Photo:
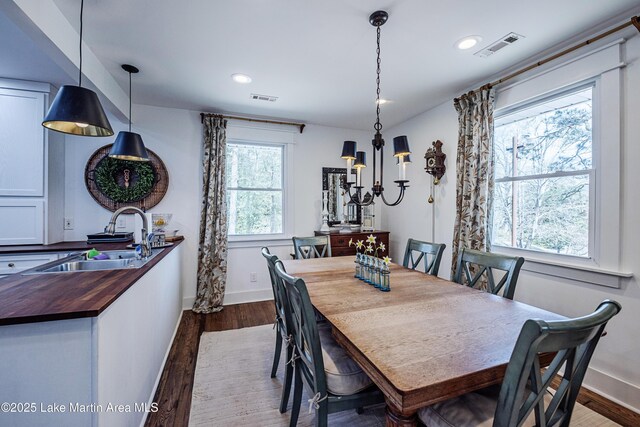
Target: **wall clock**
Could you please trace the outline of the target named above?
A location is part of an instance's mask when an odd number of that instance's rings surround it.
[[[112,145],[108,144],[95,151],[89,159],[85,168],[85,184],[90,194],[97,203],[112,212],[123,206],[134,206],[144,210],[152,208],[160,202],[167,192],[169,179],[167,170],[161,159],[152,151],[147,149],[150,160],[146,162],[138,162],[115,159],[108,157]]]
[[[443,143],[439,140],[437,140],[432,143],[432,147],[427,150],[425,155],[426,163],[425,171],[430,174],[434,176],[434,184],[437,185],[444,174],[446,170],[445,162],[446,156],[442,151],[442,147]]]

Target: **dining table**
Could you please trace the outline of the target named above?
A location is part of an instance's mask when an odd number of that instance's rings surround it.
[[[522,326],[527,319],[561,320],[566,317],[548,311],[472,288],[395,264],[390,264],[390,292],[383,292],[355,277],[355,256],[282,261],[288,274],[304,279],[313,307],[331,324],[333,337],[361,367],[386,397],[386,426],[416,426],[418,421],[417,413],[420,408],[501,382]]]

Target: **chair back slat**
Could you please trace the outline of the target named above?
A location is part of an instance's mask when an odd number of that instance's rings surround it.
[[[522,328],[507,368],[500,392],[493,427],[507,427],[523,425],[527,417],[534,411],[537,426],[555,426],[568,427],[573,409],[590,360],[608,321],[621,310],[621,305],[614,301],[605,300],[598,307],[594,313],[580,318],[559,321],[527,320]],[[560,369],[563,370],[562,378],[550,402],[545,406],[544,396]],[[550,365],[542,374],[539,359],[540,353],[557,353]]]
[[[298,363],[304,380],[312,391],[314,395],[319,392],[323,396],[327,394],[326,378],[320,340],[314,310],[305,284],[303,280],[287,274],[281,261],[276,261],[275,270],[277,275],[284,285],[289,305],[290,324],[296,350],[296,356],[300,357],[294,363]]]
[[[446,245],[420,241],[411,238],[408,239],[403,262],[403,266],[415,270],[423,260],[424,272],[432,275],[437,276],[441,259]]]
[[[275,269],[275,264],[278,260],[277,256],[270,253],[269,248],[263,247],[261,252],[267,262],[271,283],[273,293],[276,312],[276,321],[278,326],[285,337],[289,334],[285,315],[287,303],[285,290],[281,280],[277,275]]]
[[[331,248],[329,236],[315,236],[313,237],[293,237],[294,252],[296,259],[306,259],[315,258],[332,257]]]
[[[498,295],[502,290],[502,296],[509,299],[513,299],[520,270],[525,259],[521,257],[512,257],[463,248],[459,254],[453,279],[453,281],[473,288],[484,289],[493,294]],[[496,274],[503,273],[503,276],[496,282]]]

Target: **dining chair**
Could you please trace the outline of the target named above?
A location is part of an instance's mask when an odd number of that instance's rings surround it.
[[[295,257],[297,259],[305,259],[314,258],[331,257],[331,246],[329,236],[317,236],[313,237],[293,237],[293,241]]]
[[[316,323],[313,309],[305,283],[302,279],[291,276],[285,272],[281,261],[277,261],[275,265],[276,273],[284,284],[289,304],[285,314],[290,323],[295,349],[295,353],[291,361],[295,370],[294,393],[290,427],[296,426],[300,409],[303,387],[307,387],[312,397],[310,404],[316,411],[315,426],[320,427],[327,426],[328,414],[354,408],[360,413],[362,407],[384,402],[383,395],[359,366],[333,338],[331,334],[331,326],[326,322]]]
[[[409,238],[407,242],[403,263],[403,266],[410,269],[415,270],[423,259],[424,272],[432,275],[437,276],[442,256],[446,245],[421,241]],[[413,258],[415,254],[418,258]],[[430,256],[432,260],[428,260]]]
[[[486,283],[487,291],[497,296],[503,288],[502,296],[509,299],[513,299],[517,281],[521,267],[525,260],[521,257],[512,257],[496,254],[475,250],[463,248],[459,253],[454,276],[452,280],[460,284],[465,284],[470,287],[475,288],[481,287],[485,281],[481,280],[486,275]],[[503,277],[496,283],[496,279],[494,276],[494,270],[499,270],[505,272]]]
[[[486,426],[503,427],[527,425],[568,427],[574,406],[590,360],[608,321],[621,310],[621,304],[605,299],[592,314],[577,318],[558,321],[528,320],[524,323],[507,367],[504,379],[498,393],[496,387],[470,393],[421,409],[418,414],[421,421],[428,426]],[[540,353],[556,354],[548,368],[542,373],[539,358]],[[554,392],[548,391],[552,381],[564,368],[558,387]]]
[[[263,247],[261,252],[267,262],[274,299],[276,314],[275,320],[276,336],[275,350],[271,374],[271,378],[275,377],[278,369],[283,340],[286,346],[286,361],[292,358],[294,349],[292,340],[286,320],[285,313],[287,301],[285,291],[281,281],[275,271],[275,263],[279,260],[276,255],[271,254],[267,247]],[[279,411],[282,413],[286,412],[290,392],[293,373],[293,368],[290,363],[285,365],[284,383]]]

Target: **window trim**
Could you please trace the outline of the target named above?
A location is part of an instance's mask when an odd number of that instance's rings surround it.
[[[270,191],[282,191],[282,233],[258,234],[226,234],[229,248],[240,247],[252,247],[251,243],[257,243],[270,241],[275,242],[291,239],[293,227],[293,213],[289,202],[292,185],[291,178],[292,174],[291,167],[293,144],[285,142],[275,142],[237,137],[228,137],[225,144],[234,144],[265,146],[276,146],[282,148],[282,189],[262,189]],[[259,190],[261,189],[245,188],[247,190]],[[232,188],[237,190],[242,188]]]
[[[513,256],[524,256],[526,260],[522,270],[582,282],[616,288],[620,288],[623,281],[634,275],[620,265],[621,215],[619,208],[621,199],[622,101],[622,70],[625,66],[623,51],[625,39],[618,39],[556,65],[545,68],[538,73],[525,75],[514,83],[496,90],[496,112],[500,112],[555,92],[591,81],[595,82],[593,102],[593,125],[594,141],[592,162],[595,175],[595,185],[590,186],[597,207],[593,217],[595,224],[593,228],[595,245],[591,257],[586,259],[575,259],[569,255],[549,254],[493,245],[492,251]],[[606,149],[601,149],[601,142],[608,144]]]

